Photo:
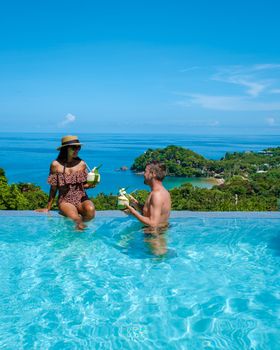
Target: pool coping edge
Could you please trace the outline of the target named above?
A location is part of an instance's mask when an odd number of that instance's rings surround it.
[[[216,212],[178,211],[172,211],[170,217],[173,218],[232,218],[269,219],[280,219],[280,212],[239,212],[241,211]],[[44,217],[48,216],[55,217],[62,217],[57,211],[51,211],[48,213],[43,213],[27,210],[0,210],[0,217]],[[110,210],[106,211],[96,211],[96,218],[101,217],[105,217],[118,218],[127,217],[126,213],[116,210]]]

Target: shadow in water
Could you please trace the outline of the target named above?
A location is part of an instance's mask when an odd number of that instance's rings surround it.
[[[271,250],[272,249],[275,253],[275,255],[280,256],[280,232],[277,234],[278,235],[274,237],[269,241],[268,246]]]
[[[175,251],[169,248],[167,244],[169,227],[163,229],[157,230],[147,227],[143,227],[140,223],[135,223],[120,231],[117,241],[114,245],[114,247],[123,253],[134,259],[141,259],[154,258],[152,257],[163,259],[169,258],[177,256]]]

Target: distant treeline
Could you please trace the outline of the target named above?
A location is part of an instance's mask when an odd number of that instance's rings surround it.
[[[195,153],[180,147],[170,146],[162,150],[149,150],[135,160],[132,169],[139,171],[144,170],[145,164],[154,158],[166,162],[169,174],[180,176],[201,176],[218,174],[225,179],[224,183],[209,189],[197,188],[188,183],[170,190],[173,210],[212,211],[273,211],[278,210],[280,194],[280,148],[272,148],[265,150],[261,153],[250,152],[226,154],[224,158],[218,161],[210,161]],[[45,207],[49,196],[38,187],[33,184],[20,183],[9,185],[3,169],[0,169],[0,210],[31,210]],[[112,194],[108,195],[101,193],[92,199],[97,210],[116,210],[117,197]],[[135,193],[136,198],[143,203],[148,195],[147,191],[142,190]],[[166,160],[162,155],[167,155]],[[54,205],[53,209],[58,209]]]
[[[162,149],[149,149],[142,155],[136,158],[130,169],[137,172],[144,171],[146,164],[153,160],[157,160],[166,164],[168,175],[172,176],[189,177],[210,177],[214,176],[218,177],[229,178],[235,175],[240,175],[246,177],[257,172],[268,171],[266,170],[279,168],[280,164],[280,147],[266,149],[260,152],[242,152],[226,153],[222,159],[218,160],[209,160],[194,152],[185,148],[172,145]]]

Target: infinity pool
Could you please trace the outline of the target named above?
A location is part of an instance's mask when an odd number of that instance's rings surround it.
[[[195,349],[280,350],[280,218],[264,219],[256,217],[239,218],[193,217],[172,218],[170,227],[166,233],[157,238],[144,235],[140,224],[130,217],[101,216],[91,223],[83,233],[74,231],[72,223],[60,216],[0,216],[1,283],[0,296],[0,349]]]

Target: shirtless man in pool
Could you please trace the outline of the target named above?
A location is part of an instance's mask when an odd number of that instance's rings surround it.
[[[127,206],[128,211],[133,215],[141,222],[146,225],[152,228],[163,228],[167,226],[171,208],[171,198],[169,193],[163,186],[162,182],[166,174],[166,168],[164,164],[154,161],[146,165],[144,176],[144,183],[151,187],[151,191],[143,207],[141,207],[137,200],[133,200],[131,197],[131,205]]]

